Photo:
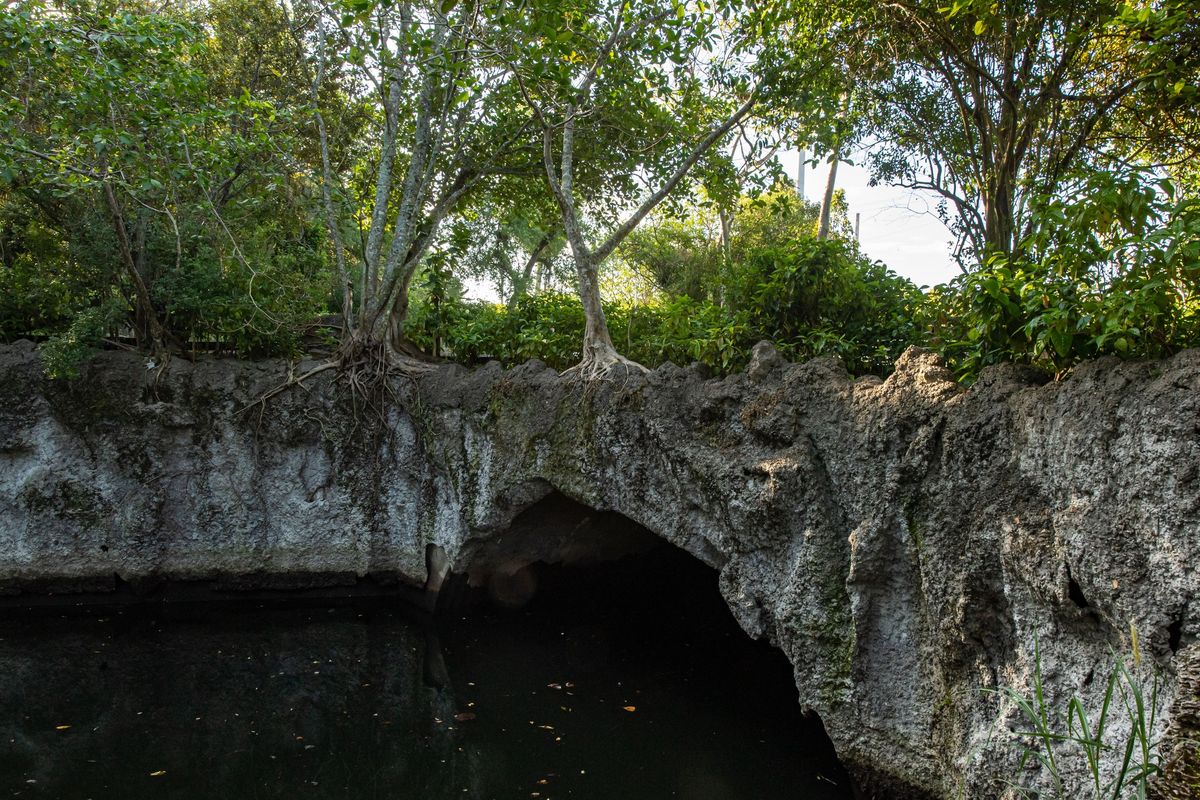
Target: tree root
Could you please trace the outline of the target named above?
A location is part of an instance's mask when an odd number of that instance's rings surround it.
[[[289,374],[286,380],[265,392],[237,412],[236,416],[241,416],[257,406],[260,410],[260,415],[268,400],[294,387],[303,387],[304,382],[317,374],[340,367],[340,362],[335,359],[323,363],[299,375],[294,374],[294,365],[289,365]]]
[[[237,412],[238,417],[257,407],[261,416],[269,400],[296,387],[304,388],[305,382],[324,371],[337,370],[339,380],[349,393],[357,424],[360,410],[369,410],[382,422],[386,422],[388,399],[394,404],[400,404],[390,380],[397,376],[414,380],[436,366],[404,352],[398,352],[384,342],[365,340],[354,335],[343,342],[333,357],[298,375],[294,372],[294,365],[290,366],[287,379],[263,393],[253,401]]]
[[[588,383],[629,377],[636,374],[645,374],[650,371],[647,367],[623,356],[610,347],[585,347],[585,354],[581,363],[563,372],[563,377]]]

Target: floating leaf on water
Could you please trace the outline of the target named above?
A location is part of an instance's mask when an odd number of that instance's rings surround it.
[[[476,714],[472,712],[462,712],[455,715],[454,719],[459,722],[471,721],[476,719]]]
[[[70,729],[72,725],[66,724],[55,726],[55,730],[60,731],[64,731]]]
[[[632,705],[628,705],[623,707],[623,709],[627,712],[635,712],[636,710],[636,706]]]
[[[150,775],[152,777],[160,777],[166,774],[166,770],[156,770],[158,771],[151,772]]]

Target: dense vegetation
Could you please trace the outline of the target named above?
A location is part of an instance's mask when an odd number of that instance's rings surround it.
[[[756,340],[771,339],[793,358],[836,354],[855,372],[883,372],[910,343],[936,348],[964,378],[990,364],[1015,359],[1056,373],[1097,354],[1152,358],[1200,344],[1200,87],[1200,19],[1189,0],[957,0],[948,7],[928,0],[695,4],[677,0],[485,2],[215,0],[151,4],[138,0],[15,0],[0,18],[0,339],[37,338],[50,373],[68,375],[96,346],[136,347],[156,361],[206,352],[292,355],[323,341],[343,369],[370,362],[402,368],[414,358],[541,360],[597,378],[617,367],[700,361],[719,373],[743,367]],[[803,201],[783,181],[776,154],[796,142],[833,164],[864,147],[875,179],[931,193],[956,241],[960,278],[924,291],[861,253],[832,178],[817,204]],[[482,286],[497,302],[465,300]]]

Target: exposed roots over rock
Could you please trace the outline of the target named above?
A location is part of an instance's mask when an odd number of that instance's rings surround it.
[[[388,386],[389,378],[399,376],[413,379],[433,368],[433,364],[419,357],[417,349],[405,345],[395,346],[385,341],[363,338],[356,335],[350,337],[342,344],[334,358],[340,375],[356,396],[369,397],[376,395]]]
[[[584,353],[581,363],[563,372],[563,376],[585,382],[591,382],[627,378],[631,375],[649,373],[648,368],[619,354],[610,344],[585,344]]]
[[[253,401],[245,406],[237,412],[238,416],[244,415],[252,409],[257,408],[261,411],[265,408],[267,401],[280,394],[294,387],[303,387],[305,381],[320,373],[337,368],[340,364],[335,360],[331,360],[321,364],[298,375],[295,372],[295,364],[289,365],[289,374],[286,380],[263,393]]]
[[[290,365],[288,378],[265,392],[238,412],[240,416],[257,407],[261,415],[269,400],[295,387],[304,388],[305,382],[324,372],[335,370],[339,381],[348,391],[356,418],[361,410],[370,410],[382,420],[386,419],[388,401],[397,401],[392,383],[394,377],[413,379],[433,368],[433,364],[409,353],[398,350],[385,341],[366,339],[355,334],[346,339],[331,358],[299,374],[295,373],[295,365]]]

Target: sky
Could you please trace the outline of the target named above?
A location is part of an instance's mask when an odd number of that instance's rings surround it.
[[[856,213],[861,214],[860,245],[868,257],[882,261],[899,274],[907,277],[919,286],[930,286],[945,282],[959,274],[959,269],[950,256],[951,235],[934,213],[934,203],[930,195],[901,188],[884,186],[870,187],[867,169],[842,163],[837,172],[837,188],[845,190],[851,221]],[[828,166],[822,163],[818,169],[807,167],[805,178],[805,197],[811,201],[819,201],[828,175]],[[796,151],[781,153],[780,160],[787,173],[795,180],[798,155]]]

